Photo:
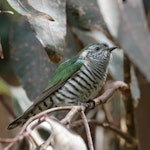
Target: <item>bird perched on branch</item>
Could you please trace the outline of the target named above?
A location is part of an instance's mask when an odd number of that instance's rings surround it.
[[[98,93],[101,89],[105,82],[107,74],[108,66],[110,60],[111,52],[118,47],[109,47],[107,44],[103,43],[95,43],[90,45],[89,45],[82,50],[78,55],[66,61],[59,66],[55,72],[52,78],[48,83],[45,89],[41,95],[35,99],[35,102],[20,116],[11,123],[9,124],[8,129],[12,129],[18,126],[23,124],[31,117],[47,109],[54,107],[69,105],[75,105],[88,102],[88,101],[93,99]]]

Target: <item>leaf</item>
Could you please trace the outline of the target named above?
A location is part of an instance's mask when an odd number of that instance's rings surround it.
[[[43,89],[44,86],[48,81],[52,75],[57,65],[49,62],[49,59],[38,40],[35,37],[30,27],[28,22],[24,20],[20,20],[19,22],[12,25],[12,29],[10,42],[11,46],[11,60],[12,58],[11,64],[16,73],[20,78],[24,88],[25,88],[28,96],[32,99],[36,97],[40,94]]]
[[[143,73],[149,82],[150,82],[150,58],[149,60],[150,53],[149,49],[150,37],[149,32],[145,18],[144,13],[143,7],[142,6],[142,2],[139,0],[134,1],[130,0],[129,0],[123,4],[124,3],[120,0],[119,2],[120,14],[121,14],[120,21],[120,25],[118,30],[118,35],[117,39],[134,65]]]
[[[17,116],[22,114],[32,103],[28,97],[25,91],[22,86],[10,86],[10,90],[13,98],[13,109],[16,115]]]
[[[65,45],[66,27],[66,18],[65,5],[65,1],[63,0],[59,1],[51,0],[52,1],[47,0],[43,1],[44,0],[38,0],[34,1],[34,0],[29,1],[11,0],[7,0],[12,7],[17,11],[24,16],[26,16],[31,25],[34,30],[36,34],[36,36],[44,47],[50,58],[53,62],[58,62],[60,59],[60,54],[62,54]],[[51,20],[55,19],[54,20],[54,21]]]
[[[51,118],[49,118],[48,123],[50,124],[51,128],[51,135],[50,135],[51,137],[49,141],[50,145],[52,145],[52,148],[58,150],[72,150],[70,149],[77,150],[81,149],[83,150],[87,150],[87,148],[83,139],[77,134],[76,134],[67,128],[55,119]],[[45,148],[44,146],[43,148]]]
[[[141,93],[139,86],[138,80],[136,76],[135,71],[133,66],[131,66],[131,90],[132,96],[134,100],[134,107],[136,108],[137,107],[139,103],[139,99],[141,98],[141,94],[140,91]]]
[[[10,49],[9,40],[9,35],[11,23],[9,17],[5,14],[1,14],[0,16],[0,20],[2,20],[0,24],[0,32],[1,44],[3,51],[4,59],[0,59],[0,77],[3,78],[4,81],[8,83],[7,84],[16,86],[19,85],[20,85],[20,83],[16,75],[12,69],[10,59],[9,47]]]
[[[110,32],[113,36],[114,37],[116,37],[117,36],[119,23],[120,15],[119,11],[118,4],[117,0],[98,0],[99,8],[100,6],[101,13],[108,28]]]
[[[67,10],[71,12],[72,16],[69,17],[69,21],[73,22],[71,23],[76,23],[71,21],[75,21],[80,28],[88,30],[91,29],[103,29],[108,32],[108,29],[103,19],[103,17],[100,12],[100,10],[98,6],[97,0],[71,0],[67,1]],[[73,19],[74,16],[74,20]]]
[[[84,47],[88,45],[89,43],[93,43],[97,41],[95,36],[94,38],[92,35],[92,31],[86,31],[81,29],[75,28],[73,28],[73,30],[74,34],[78,37],[84,46]]]

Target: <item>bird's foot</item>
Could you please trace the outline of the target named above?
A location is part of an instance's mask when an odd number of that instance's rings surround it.
[[[88,102],[83,102],[79,101],[78,104],[79,105],[84,105],[82,106],[86,107],[86,111],[88,109],[94,109],[96,105],[95,102],[96,101],[90,100],[86,101]]]
[[[86,103],[90,106],[87,108],[94,109],[96,105],[96,104],[94,100],[88,100]]]

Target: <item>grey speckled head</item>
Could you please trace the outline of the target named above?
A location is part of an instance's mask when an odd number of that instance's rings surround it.
[[[97,61],[106,61],[108,60],[109,62],[110,56],[112,51],[117,48],[116,46],[112,47],[110,47],[105,43],[95,43],[91,44],[84,48],[84,50],[81,54],[80,57],[85,58],[89,58],[90,60]]]

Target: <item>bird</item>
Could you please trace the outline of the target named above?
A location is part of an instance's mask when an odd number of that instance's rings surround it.
[[[11,123],[8,125],[8,129],[12,129],[20,125],[23,125],[28,119],[37,114],[45,110],[56,107],[63,106],[67,106],[78,105],[82,103],[86,103],[96,97],[99,92],[104,85],[108,72],[108,68],[111,56],[113,50],[117,48],[118,47],[114,46],[109,47],[107,43],[101,42],[97,42],[90,44],[81,50],[77,55],[70,59],[59,65],[51,79],[47,84],[44,89],[42,93],[36,98],[34,102],[22,115],[17,118]]]

